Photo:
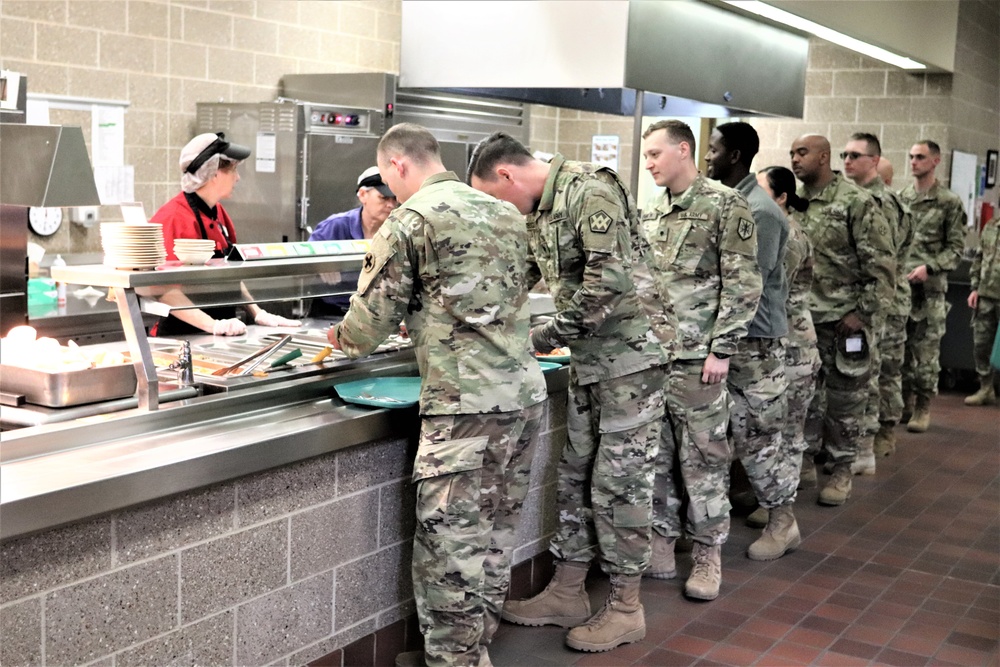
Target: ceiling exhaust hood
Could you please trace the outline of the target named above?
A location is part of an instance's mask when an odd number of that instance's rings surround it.
[[[602,113],[635,116],[638,103],[643,107],[641,115],[715,117],[762,115],[802,117],[809,39],[704,2],[632,0],[491,1],[461,2],[404,0],[402,7],[401,61],[400,84],[405,87],[446,89],[479,96],[502,98]]]

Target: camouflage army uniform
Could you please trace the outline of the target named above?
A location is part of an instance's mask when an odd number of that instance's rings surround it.
[[[921,265],[927,265],[929,275],[925,283],[911,283],[912,306],[907,327],[907,337],[903,370],[903,396],[911,394],[926,401],[936,394],[940,369],[940,344],[944,334],[948,307],[946,301],[947,273],[957,267],[964,250],[966,215],[961,199],[936,181],[927,192],[918,193],[912,183],[900,192],[900,198],[909,207],[912,217],[914,235],[908,265],[909,271]]]
[[[352,358],[370,354],[405,319],[414,344],[422,381],[420,399],[421,431],[413,478],[417,486],[417,524],[413,554],[414,591],[428,665],[479,665],[482,644],[487,644],[496,627],[509,582],[509,569],[519,510],[527,491],[533,446],[546,396],[545,381],[527,346],[530,313],[527,295],[528,239],[524,220],[514,208],[463,185],[450,171],[429,178],[405,204],[395,210],[373,238],[349,312],[335,330],[342,349]]]
[[[727,383],[732,402],[730,423],[735,453],[741,460],[761,506],[769,509],[793,503],[799,478],[800,458],[793,455],[783,442],[782,431],[787,415],[787,380],[785,371],[783,338],[788,332],[786,305],[788,291],[784,263],[789,226],[787,217],[769,195],[758,185],[754,174],[749,174],[735,188],[746,197],[756,226],[757,244],[757,262],[763,284],[761,297],[746,337],[739,341],[737,353],[731,358]]]
[[[970,271],[971,290],[978,290],[978,302],[973,317],[974,364],[982,386],[988,385],[992,380],[994,372],[990,364],[990,357],[1000,318],[1000,216],[996,216],[983,227],[977,248]]]
[[[863,190],[836,173],[831,182],[817,191],[801,187],[798,194],[810,202],[808,210],[796,216],[813,245],[815,261],[810,305],[822,365],[817,384],[817,393],[809,410],[807,434],[822,433],[823,442],[835,465],[855,462],[867,429],[868,390],[873,366],[870,349],[878,344],[876,332],[878,314],[893,297],[895,266],[893,256],[892,233],[875,200]],[[863,321],[861,352],[848,351],[847,340],[836,333],[836,324],[851,311]]]
[[[899,422],[903,409],[902,386],[902,369],[906,338],[906,324],[910,310],[911,291],[907,275],[908,258],[913,238],[912,220],[908,209],[902,202],[897,194],[886,186],[880,177],[876,177],[863,187],[876,199],[891,230],[896,267],[894,296],[891,304],[887,306],[878,318],[878,345],[873,348],[873,363],[877,363],[878,372],[874,373],[870,390],[870,416],[868,422],[868,430],[873,437],[881,422],[890,427]]]
[[[786,246],[785,265],[786,277],[789,284],[789,295],[786,307],[788,319],[788,335],[785,342],[785,369],[788,386],[787,393],[787,416],[783,431],[784,442],[793,456],[807,451],[807,441],[804,430],[807,412],[814,395],[816,383],[821,364],[817,346],[817,339],[809,304],[813,276],[814,258],[812,245],[797,221],[793,217],[790,221],[790,233]],[[822,436],[811,438],[812,442],[818,443]]]
[[[729,532],[729,467],[732,453],[726,432],[729,421],[729,396],[725,382],[706,384],[701,381],[702,367],[710,352],[732,355],[737,353],[739,340],[745,336],[760,298],[762,282],[758,268],[755,224],[743,196],[729,188],[699,175],[688,189],[675,198],[664,192],[642,216],[642,230],[651,247],[654,272],[660,290],[675,310],[678,323],[677,359],[668,370],[667,395],[670,429],[665,429],[656,467],[654,527],[667,538],[681,535],[680,494],[673,477],[679,463],[680,476],[689,497],[688,531],[696,541],[709,545],[723,545]]]
[[[564,561],[589,562],[597,555],[603,570],[611,574],[639,575],[647,566],[651,550],[652,473],[665,409],[662,366],[668,359],[654,332],[631,274],[636,211],[630,196],[613,171],[595,165],[571,161],[555,155],[537,210],[527,216],[533,263],[529,283],[543,276],[551,292],[557,312],[551,321],[532,329],[532,344],[541,351],[568,345],[571,352],[567,441],[558,466],[557,503],[559,522],[550,550]]]

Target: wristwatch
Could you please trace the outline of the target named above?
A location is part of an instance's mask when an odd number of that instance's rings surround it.
[[[725,353],[716,352],[712,352],[717,359],[724,360],[730,358],[731,354]]]

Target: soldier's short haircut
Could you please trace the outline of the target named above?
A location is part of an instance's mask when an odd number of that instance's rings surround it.
[[[856,141],[865,141],[867,144],[867,149],[871,155],[881,156],[881,148],[879,140],[874,134],[861,132],[857,132],[850,136],[849,140]]]
[[[743,122],[729,122],[717,126],[715,130],[720,133],[724,145],[730,152],[738,150],[740,154],[740,163],[749,169],[755,156],[759,150],[759,137],[756,131],[750,124]]]
[[[423,127],[412,123],[401,123],[390,128],[382,137],[377,148],[378,157],[391,157],[397,155],[403,155],[412,159],[415,163],[423,165],[432,160],[440,160],[440,147],[437,140],[430,131]]]
[[[468,167],[466,181],[470,183],[473,177],[486,181],[492,181],[495,177],[495,168],[501,164],[524,165],[533,159],[531,152],[515,138],[504,132],[498,131],[481,141],[474,150]]]
[[[941,152],[939,144],[931,140],[923,139],[914,143],[927,145],[928,149],[931,154],[936,156],[940,156]]]
[[[689,144],[691,156],[694,156],[696,149],[696,143],[694,135],[690,127],[682,121],[672,119],[657,121],[651,124],[642,135],[642,138],[646,138],[656,131],[664,129],[670,143],[677,144],[684,142]]]

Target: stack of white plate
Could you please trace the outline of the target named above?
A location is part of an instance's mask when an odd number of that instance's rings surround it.
[[[203,264],[213,256],[215,251],[215,241],[211,240],[195,239],[174,239],[174,253],[180,261],[186,264]]]
[[[162,224],[102,223],[101,228],[102,245],[105,253],[104,264],[119,269],[151,269],[164,263],[167,258],[163,239]]]

